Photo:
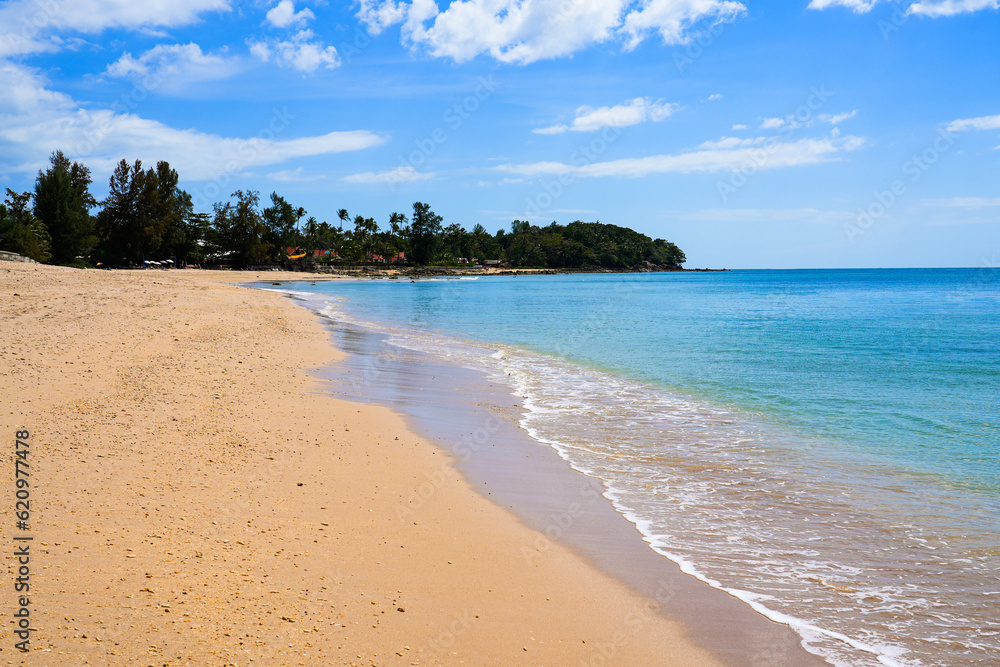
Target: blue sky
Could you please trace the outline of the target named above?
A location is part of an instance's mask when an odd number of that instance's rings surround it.
[[[759,3],[718,0],[363,0],[359,2],[192,0],[5,0],[0,9],[0,186],[25,191],[56,148],[93,169],[95,196],[104,197],[110,172],[119,159],[170,162],[202,211],[237,189],[276,191],[321,220],[335,221],[338,208],[374,217],[385,227],[391,211],[410,212],[413,201],[427,201],[447,221],[496,230],[518,218],[540,223],[600,220],[669,239],[686,251],[690,266],[744,268],[925,266],[1000,266],[1000,13],[998,0],[902,1],[835,0]]]

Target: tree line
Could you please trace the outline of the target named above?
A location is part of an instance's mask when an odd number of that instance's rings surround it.
[[[614,225],[580,222],[539,226],[519,220],[491,235],[480,223],[468,230],[456,223],[448,224],[425,203],[415,202],[410,215],[393,211],[384,229],[372,218],[337,210],[338,223],[321,222],[274,192],[264,203],[256,191],[236,190],[228,201],[214,203],[212,213],[194,212],[191,195],[179,187],[179,175],[165,160],[145,169],[140,161],[120,160],[109,180],[109,195],[100,203],[90,194],[91,170],[58,151],[51,156],[49,168],[38,173],[33,191],[17,193],[7,187],[5,203],[0,204],[0,249],[16,252],[41,262],[80,266],[134,267],[150,260],[172,260],[177,266],[223,264],[239,268],[270,264],[288,264],[290,250],[299,262],[339,262],[358,263],[393,260],[418,265],[443,265],[490,260],[515,267],[632,269],[649,265],[679,269],[686,259],[683,252],[672,243]]]

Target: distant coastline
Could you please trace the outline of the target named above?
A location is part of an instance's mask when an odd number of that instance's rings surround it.
[[[624,268],[614,269],[598,267],[570,268],[553,269],[549,268],[477,268],[469,266],[450,267],[446,266],[413,266],[389,267],[374,265],[358,265],[356,266],[317,266],[296,271],[311,276],[374,277],[406,278],[487,276],[538,275],[580,274],[600,273],[604,274],[621,273],[658,273],[725,272],[729,269],[697,268],[693,269],[657,266],[653,265],[635,268]]]

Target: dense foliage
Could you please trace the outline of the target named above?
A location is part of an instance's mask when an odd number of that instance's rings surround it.
[[[28,206],[32,195],[28,192],[19,194],[6,188],[7,199],[4,204],[0,204],[0,249],[12,251],[40,262],[48,261],[52,256],[50,251],[51,241],[47,228],[34,215]]]
[[[86,256],[97,241],[94,231],[94,222],[89,210],[97,203],[88,191],[91,180],[89,169],[77,162],[72,163],[58,150],[51,157],[51,166],[46,172],[39,172],[36,180],[34,196],[34,215],[46,228],[51,238],[52,260],[57,263],[73,263],[79,258]]]
[[[110,179],[108,198],[99,203],[89,194],[90,171],[57,151],[51,157],[51,167],[37,176],[34,192],[17,193],[8,189],[5,204],[0,206],[0,249],[11,250],[40,261],[111,266],[135,266],[154,259],[178,264],[223,265],[238,267],[283,264],[394,262],[422,265],[450,265],[483,262],[533,268],[601,268],[623,270],[648,267],[681,268],[686,256],[675,244],[611,224],[577,222],[540,227],[519,219],[492,235],[478,223],[469,231],[457,223],[448,224],[425,203],[413,203],[412,217],[394,211],[383,231],[375,219],[358,215],[352,219],[346,209],[336,210],[338,225],[321,222],[274,192],[264,207],[257,192],[238,190],[229,201],[215,203],[211,215],[193,211],[192,197],[179,187],[179,174],[164,160],[145,170],[141,162],[120,161]],[[343,227],[353,221],[353,229]]]
[[[654,240],[630,229],[608,224],[576,222],[563,226],[554,222],[546,227],[531,226],[523,222],[515,221],[509,243],[506,245],[504,254],[512,266],[538,266],[556,268],[598,267],[612,269],[626,269],[640,267],[649,264],[666,267],[679,267],[685,260],[684,253],[675,245],[662,239]]]

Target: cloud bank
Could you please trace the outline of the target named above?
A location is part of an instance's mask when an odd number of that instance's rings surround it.
[[[403,41],[432,55],[463,62],[485,53],[500,62],[522,64],[570,55],[595,44],[615,41],[630,50],[649,37],[657,35],[667,44],[685,43],[693,26],[702,22],[732,21],[746,12],[745,4],[731,0],[452,0],[442,12],[435,0],[360,0],[357,16],[374,35],[400,23]]]

